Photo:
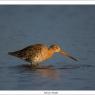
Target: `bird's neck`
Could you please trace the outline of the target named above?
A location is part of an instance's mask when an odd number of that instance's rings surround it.
[[[51,56],[56,52],[54,50],[50,48],[48,52],[48,55]]]

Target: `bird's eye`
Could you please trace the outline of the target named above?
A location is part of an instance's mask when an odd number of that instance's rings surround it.
[[[56,45],[54,48],[55,49],[59,49]]]

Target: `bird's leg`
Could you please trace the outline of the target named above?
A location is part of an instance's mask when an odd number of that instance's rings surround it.
[[[38,67],[40,65],[37,63],[33,63],[32,61],[31,66],[33,69],[34,69]]]

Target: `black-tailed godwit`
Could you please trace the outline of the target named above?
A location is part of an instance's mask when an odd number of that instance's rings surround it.
[[[55,44],[54,44],[49,47],[47,45],[41,44],[33,44],[35,45],[31,45],[23,49],[13,52],[9,52],[9,54],[17,57],[25,60],[31,63],[31,64],[36,66],[37,65],[42,62],[52,57],[54,53],[59,53],[72,59],[76,61],[79,61],[77,60],[79,59],[75,58],[68,53],[61,49],[59,45]]]

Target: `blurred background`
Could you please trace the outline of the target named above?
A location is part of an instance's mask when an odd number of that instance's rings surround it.
[[[13,5],[9,5],[3,6],[5,5],[0,5],[0,90],[95,90],[95,6],[79,5],[26,5]],[[52,67],[44,68],[35,70],[31,70],[30,67],[26,66],[27,62],[18,58],[8,55],[8,52],[18,50],[32,44],[36,44],[37,43],[41,43],[45,44],[49,46],[54,43],[56,43],[60,45],[64,50],[69,52],[74,56],[79,58],[80,59],[77,63],[71,60],[60,55],[56,54],[50,59],[49,60],[44,62],[43,65],[48,66],[48,65],[52,65]]]

